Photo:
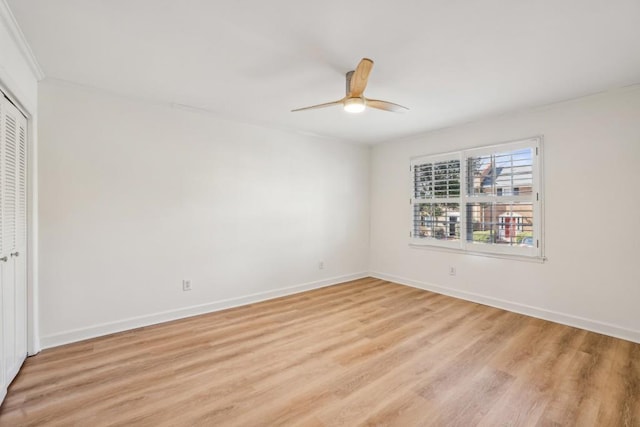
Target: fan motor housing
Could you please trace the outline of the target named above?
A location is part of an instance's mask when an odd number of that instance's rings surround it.
[[[351,90],[351,83],[352,75],[353,75],[355,71],[353,70],[346,73],[346,95],[348,96]]]

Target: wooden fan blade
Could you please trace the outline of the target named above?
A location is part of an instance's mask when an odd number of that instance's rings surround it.
[[[393,103],[386,101],[370,99],[366,99],[366,103],[367,107],[369,107],[387,111],[396,112],[400,113],[410,109],[401,105]]]
[[[343,102],[343,100],[337,100],[339,101],[330,102],[316,105],[307,107],[300,108],[292,110],[290,111],[294,112],[306,110],[323,108],[332,106],[337,105],[341,105]]]
[[[351,78],[350,85],[350,91],[347,97],[361,97],[367,85],[369,75],[373,67],[373,61],[367,58],[363,58],[358,65],[356,69]]]

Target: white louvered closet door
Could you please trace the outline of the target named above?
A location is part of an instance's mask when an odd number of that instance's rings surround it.
[[[3,387],[7,387],[16,375],[27,354],[27,321],[26,250],[27,222],[26,195],[27,189],[26,176],[27,120],[11,102],[3,96],[0,111],[0,261],[2,288],[2,357]]]

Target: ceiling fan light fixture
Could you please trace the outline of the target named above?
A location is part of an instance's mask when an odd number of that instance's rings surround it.
[[[365,110],[366,103],[364,99],[360,97],[356,97],[352,98],[348,98],[344,100],[344,111],[351,113],[359,113]]]
[[[333,106],[342,105],[345,111],[351,113],[361,113],[367,108],[371,108],[385,111],[398,112],[402,112],[409,109],[398,104],[381,100],[371,99],[364,96],[364,91],[367,85],[369,75],[373,66],[373,60],[364,57],[359,63],[355,70],[351,71],[346,74],[346,96],[339,100],[291,110],[293,112],[323,108]]]

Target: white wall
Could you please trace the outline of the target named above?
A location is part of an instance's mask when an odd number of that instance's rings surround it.
[[[211,115],[121,98],[100,92],[45,80],[40,86],[40,157],[41,333],[44,347],[146,324],[338,282],[366,274],[369,242],[369,148],[227,121]],[[181,280],[192,279],[193,291],[182,292]],[[325,268],[320,271],[318,262],[324,261]]]
[[[634,87],[530,111],[510,114],[374,147],[372,154],[371,269],[376,276],[609,334],[640,342],[640,216],[640,87]],[[546,220],[545,241],[547,261],[542,264],[409,247],[409,160],[411,156],[439,153],[523,138],[544,134],[544,196]],[[457,268],[457,276],[448,276],[449,265]]]

